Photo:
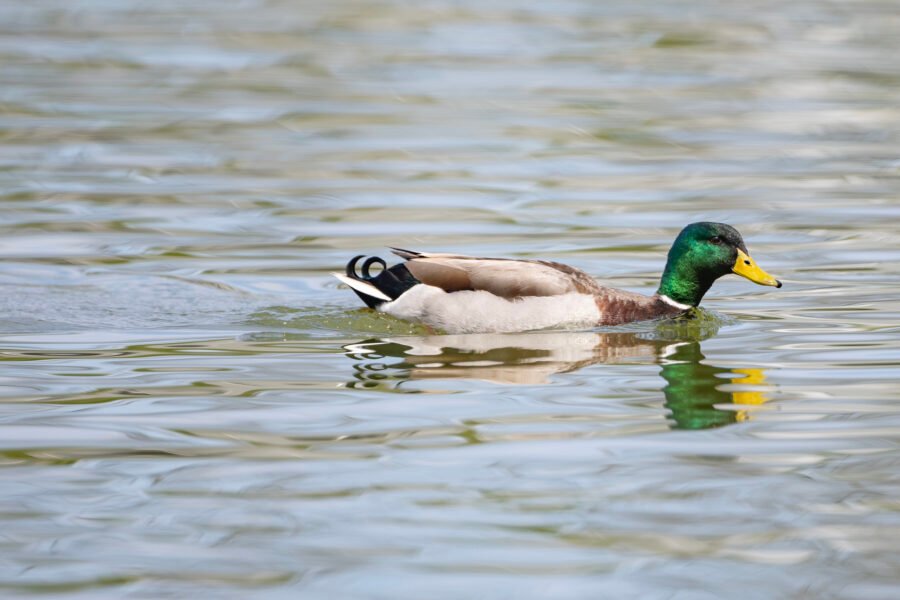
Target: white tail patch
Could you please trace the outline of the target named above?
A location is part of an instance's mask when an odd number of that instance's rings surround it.
[[[354,279],[341,273],[334,272],[330,273],[343,283],[355,290],[368,296],[383,300],[389,302],[393,300],[373,285],[367,282]]]

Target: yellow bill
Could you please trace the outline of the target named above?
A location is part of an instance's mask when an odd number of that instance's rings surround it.
[[[733,272],[757,284],[768,286],[781,287],[782,283],[759,267],[751,257],[741,250],[737,249],[738,256],[733,267]]]

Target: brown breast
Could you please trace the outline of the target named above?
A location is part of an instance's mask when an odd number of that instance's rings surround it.
[[[609,288],[601,288],[600,292],[595,292],[595,301],[601,316],[598,324],[603,326],[616,325],[677,315],[683,311],[664,302],[657,296],[646,296]]]

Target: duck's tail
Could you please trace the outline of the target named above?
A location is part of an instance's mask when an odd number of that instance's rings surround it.
[[[350,260],[346,267],[345,274],[337,273],[332,273],[336,278],[347,285],[371,308],[376,308],[382,304],[396,299],[405,292],[421,282],[416,279],[402,263],[388,269],[384,260],[379,257],[370,257],[362,265],[358,274],[356,265],[365,255],[359,255]],[[370,269],[373,264],[380,264],[382,268],[381,272],[374,276],[370,274]]]

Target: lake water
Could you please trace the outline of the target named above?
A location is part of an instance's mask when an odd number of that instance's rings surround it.
[[[195,597],[238,598],[897,598],[900,594],[900,65],[900,10],[894,2],[659,2],[396,0],[189,2],[5,0],[0,5],[0,590],[5,597],[128,598]],[[564,261],[624,289],[653,292],[669,244],[684,223],[720,220],[739,227],[759,264],[786,283],[779,291],[730,277],[718,282],[694,321],[593,331],[446,336],[369,312],[329,275],[355,254],[386,254],[385,246]]]

